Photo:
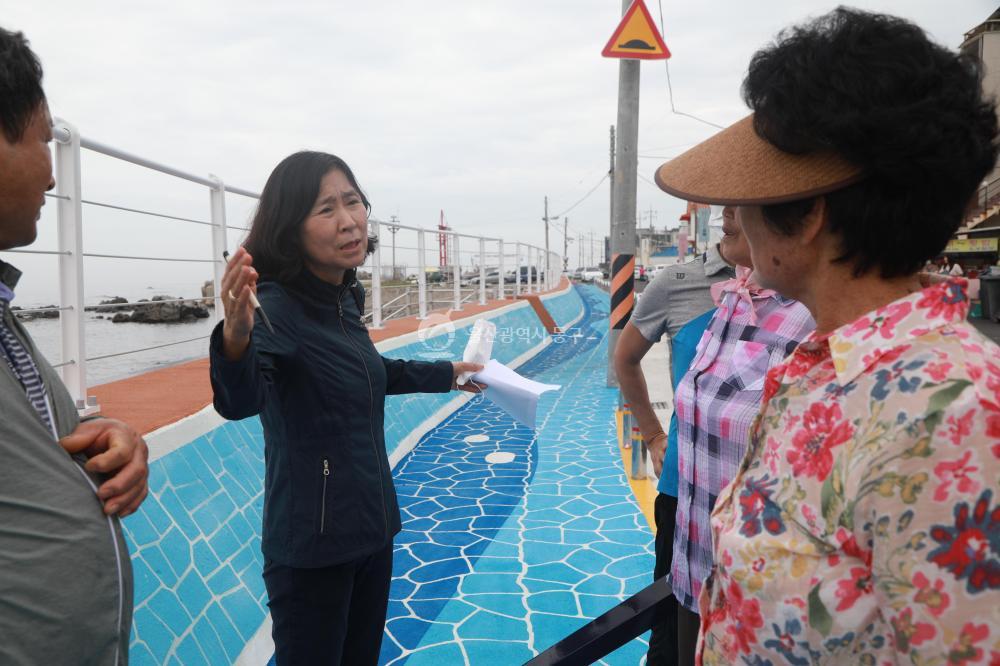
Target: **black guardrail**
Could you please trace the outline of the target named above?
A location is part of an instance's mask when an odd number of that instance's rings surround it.
[[[667,599],[672,597],[672,590],[667,579],[663,577],[558,642],[527,662],[524,666],[573,666],[589,664],[599,660],[651,628],[657,612]]]

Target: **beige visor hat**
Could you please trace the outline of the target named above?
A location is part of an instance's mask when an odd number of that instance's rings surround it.
[[[781,151],[760,137],[754,130],[752,114],[661,166],[655,173],[655,179],[660,188],[672,195],[691,202],[721,205],[765,205],[789,202],[828,193],[850,185],[861,179],[861,169],[833,152],[819,152],[797,155]]]

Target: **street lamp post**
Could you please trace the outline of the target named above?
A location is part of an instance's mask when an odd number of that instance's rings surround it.
[[[545,223],[545,273],[547,285],[550,278],[550,273],[551,267],[549,243],[549,222],[557,220],[561,217],[559,215],[550,217],[548,213],[548,199],[546,195],[544,198],[544,215],[543,219]]]
[[[396,234],[401,228],[395,224],[398,222],[398,218],[395,214],[390,217],[390,223],[389,230],[392,234],[392,280],[396,280]]]

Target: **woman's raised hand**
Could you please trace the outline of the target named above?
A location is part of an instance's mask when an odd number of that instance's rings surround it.
[[[221,283],[221,299],[224,309],[223,340],[224,354],[228,360],[239,360],[249,345],[250,336],[254,323],[254,309],[250,295],[256,288],[257,273],[252,266],[252,256],[241,246],[229,259]]]

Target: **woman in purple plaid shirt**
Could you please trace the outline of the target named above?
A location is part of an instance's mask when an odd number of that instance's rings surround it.
[[[733,207],[725,207],[723,214],[723,254],[737,263],[737,278],[714,285],[711,291],[718,307],[702,338],[692,365],[677,387],[675,402],[678,426],[679,485],[671,579],[674,593],[681,606],[678,613],[678,649],[680,665],[693,664],[700,620],[697,613],[699,592],[714,563],[709,520],[717,496],[735,475],[746,450],[750,427],[761,405],[765,376],[769,368],[779,364],[816,325],[808,310],[798,302],[759,287],[753,276],[749,245],[735,220]]]

